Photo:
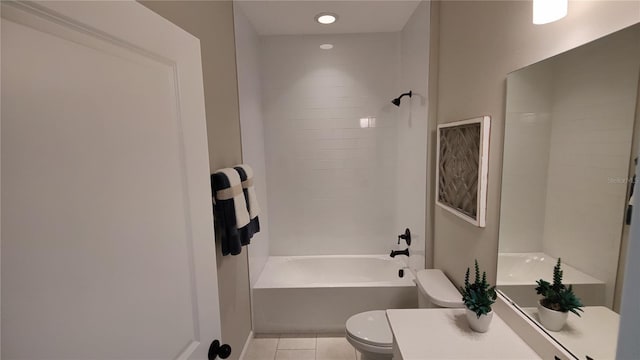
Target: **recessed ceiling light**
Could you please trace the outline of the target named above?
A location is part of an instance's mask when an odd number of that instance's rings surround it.
[[[333,48],[335,46],[332,44],[327,43],[326,44],[322,44],[321,43],[320,48],[324,50],[329,50]]]
[[[326,13],[321,13],[315,16],[315,20],[319,23],[324,25],[331,24],[337,21],[337,15],[332,13],[328,13],[324,12]]]
[[[567,15],[568,0],[533,0],[533,23],[538,25],[545,24],[559,20]]]

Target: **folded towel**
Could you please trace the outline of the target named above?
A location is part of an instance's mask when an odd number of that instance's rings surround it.
[[[234,168],[239,174],[242,181],[241,184],[247,201],[247,205],[249,212],[250,218],[255,218],[260,214],[261,210],[259,206],[253,182],[254,173],[251,167],[245,164],[241,164],[234,167]]]
[[[242,243],[241,236],[239,229],[246,227],[250,220],[245,201],[240,178],[236,170],[228,168],[216,171],[211,177],[211,184],[212,188],[216,229],[220,233],[221,239],[222,255],[240,255]]]
[[[247,165],[242,164],[235,167],[234,168],[238,173],[242,182],[242,186],[248,211],[249,213],[250,221],[247,226],[246,233],[241,232],[241,239],[244,240],[248,243],[255,233],[260,232],[260,226],[258,216],[261,212],[253,184],[253,170]]]

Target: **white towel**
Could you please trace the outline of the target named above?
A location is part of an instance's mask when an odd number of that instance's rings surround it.
[[[236,228],[239,229],[245,226],[249,223],[250,219],[247,209],[241,182],[240,178],[236,170],[232,168],[224,168],[215,172],[223,173],[229,181],[231,187],[216,191],[214,198],[217,200],[229,200],[233,198],[236,221]]]
[[[243,169],[247,175],[247,179],[240,184],[242,184],[242,188],[247,190],[248,196],[249,217],[252,219],[256,218],[261,212],[258,202],[253,181],[253,176],[254,176],[252,168],[249,166],[244,164],[240,164],[235,166]]]

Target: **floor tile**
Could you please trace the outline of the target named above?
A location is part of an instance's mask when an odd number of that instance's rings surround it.
[[[282,334],[279,340],[277,349],[290,350],[312,349],[316,349],[316,338],[315,334]]]
[[[317,337],[316,354],[316,360],[356,360],[356,352],[353,346],[343,337]]]
[[[275,360],[315,360],[315,350],[277,350]]]
[[[345,337],[346,333],[346,331],[344,330],[342,331],[335,331],[331,332],[319,333],[316,334],[318,338],[323,337]]]
[[[275,359],[277,346],[279,340],[278,338],[252,338],[246,352],[245,353],[244,360],[271,360]]]
[[[281,338],[307,338],[316,337],[317,335],[316,333],[304,332],[297,332],[295,333],[283,333],[279,334],[280,339]]]

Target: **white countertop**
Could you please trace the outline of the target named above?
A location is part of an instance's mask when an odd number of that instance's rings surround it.
[[[583,359],[588,356],[594,359],[614,359],[616,354],[617,341],[620,315],[607,308],[602,306],[588,306],[583,308],[584,310],[580,317],[570,313],[564,328],[557,332],[549,331],[547,332],[565,346],[571,352],[579,358]],[[539,322],[538,313],[537,308],[526,307],[522,309],[533,317],[532,318]]]
[[[403,360],[448,359],[534,359],[540,358],[498,315],[494,313],[489,331],[485,333],[477,333],[470,329],[465,314],[465,309],[397,309],[387,310],[387,317],[396,343]]]

